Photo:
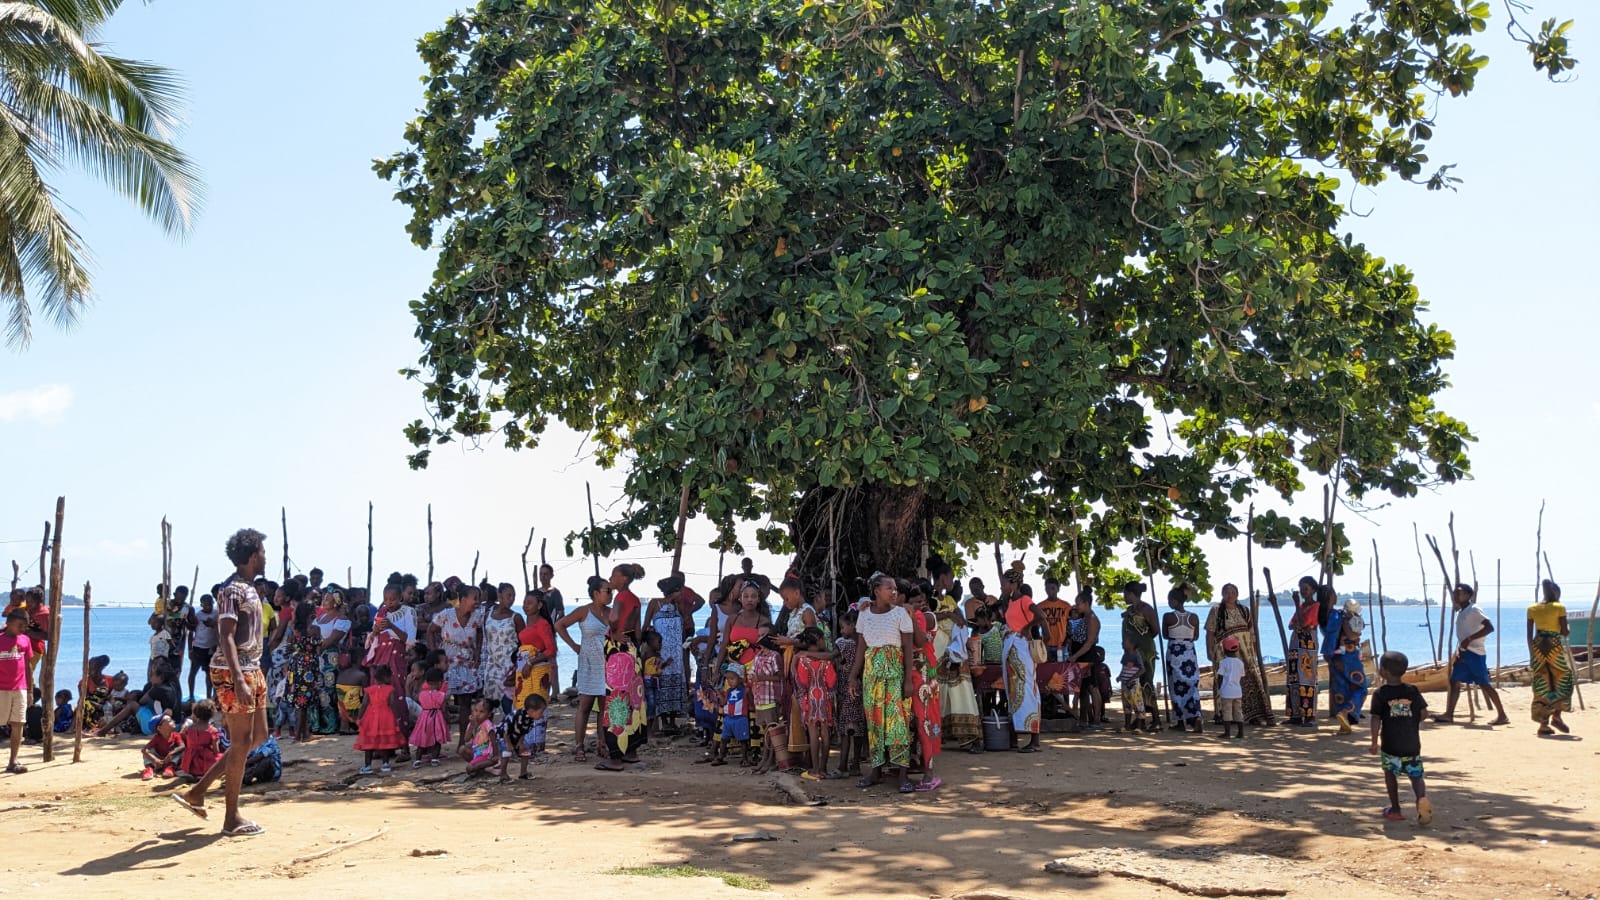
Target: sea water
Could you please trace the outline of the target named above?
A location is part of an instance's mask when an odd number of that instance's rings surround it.
[[[148,623],[150,608],[96,607],[90,613],[91,656],[104,654],[112,658],[107,673],[127,672],[131,686],[136,689],[144,685],[152,631]],[[1367,637],[1377,651],[1386,648],[1406,653],[1414,667],[1432,663],[1439,636],[1440,611],[1438,606],[1403,606],[1387,604],[1382,627],[1376,606],[1363,607]],[[1496,630],[1486,641],[1489,666],[1522,664],[1529,658],[1526,640],[1526,601],[1504,605]],[[83,614],[81,606],[68,606],[64,614],[55,681],[59,688],[75,689],[83,667]],[[1262,604],[1260,630],[1263,654],[1269,663],[1283,660],[1283,648],[1270,605]],[[1101,642],[1113,664],[1120,655],[1120,611],[1095,607],[1102,625]],[[558,666],[563,687],[570,683],[577,656],[558,638]],[[1445,654],[1447,658],[1456,644],[1450,614],[1446,614]],[[1205,603],[1188,606],[1204,624],[1211,607]],[[1203,665],[1209,663],[1203,641],[1195,647]],[[1286,624],[1292,610],[1285,601],[1279,605]],[[703,625],[709,614],[703,609],[695,615],[696,625]],[[1479,607],[1494,621],[1493,606]],[[186,659],[183,677],[186,690],[189,666]],[[203,691],[203,674],[197,678],[197,689]],[[570,631],[577,640],[579,629],[575,624]],[[1165,613],[1165,605],[1157,605],[1158,612]]]

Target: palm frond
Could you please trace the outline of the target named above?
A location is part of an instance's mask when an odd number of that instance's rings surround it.
[[[5,244],[0,250],[0,291],[11,307],[6,328],[6,341],[13,346],[26,346],[29,338],[31,309],[27,288],[30,283],[37,287],[36,296],[43,313],[58,325],[71,325],[86,305],[90,296],[90,280],[81,238],[59,209],[54,192],[49,188],[28,149],[28,138],[14,126],[11,116],[0,118],[0,218],[5,224]]]

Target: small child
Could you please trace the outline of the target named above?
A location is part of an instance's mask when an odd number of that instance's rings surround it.
[[[416,724],[410,734],[410,743],[418,749],[412,767],[420,769],[426,756],[430,765],[436,766],[440,765],[441,746],[450,740],[450,729],[443,713],[446,696],[444,689],[444,674],[439,668],[429,668],[424,675],[422,688],[419,692],[418,700],[420,708]]]
[[[498,742],[494,724],[492,720],[493,704],[488,699],[480,698],[473,702],[469,718],[470,742],[460,749],[460,757],[467,762],[466,774],[470,777],[485,773],[503,776],[504,772],[498,751]]]
[[[60,690],[55,693],[55,712],[53,724],[53,733],[61,734],[73,731],[75,711],[72,705],[73,693],[69,690]]]
[[[709,747],[717,730],[717,715],[721,703],[720,688],[720,672],[715,661],[714,645],[708,629],[703,627],[686,643],[696,661],[696,677],[694,703],[694,714],[697,742],[700,747]]]
[[[177,732],[176,725],[170,717],[162,716],[155,724],[154,733],[143,749],[142,754],[145,765],[141,774],[142,780],[148,781],[153,779],[158,770],[163,777],[175,777],[174,765],[178,762],[183,750],[182,738]]]
[[[762,754],[753,774],[762,774],[777,767],[776,751],[777,742],[774,738],[774,731],[779,725],[781,699],[784,679],[782,659],[772,636],[768,635],[758,643],[748,674],[748,696],[754,707],[754,719],[762,734]],[[748,766],[751,762],[748,754],[741,766]]]
[[[642,667],[645,699],[646,716],[650,733],[660,733],[662,725],[659,721],[658,702],[657,698],[663,667],[661,634],[651,629],[647,629],[643,633],[640,648],[640,655]]]
[[[182,732],[183,751],[180,769],[183,774],[197,778],[203,777],[224,754],[226,747],[221,730],[213,723],[216,713],[216,706],[211,700],[200,700],[193,705],[191,715]]]
[[[1242,678],[1245,671],[1243,661],[1239,658],[1240,646],[1237,638],[1229,636],[1221,644],[1225,657],[1217,663],[1217,674],[1219,679],[1218,696],[1219,713],[1224,727],[1224,739],[1232,735],[1232,726],[1237,723],[1239,732],[1235,740],[1242,740],[1244,736],[1244,723],[1242,713]]]
[[[547,701],[541,694],[528,694],[524,700],[522,708],[504,719],[499,727],[502,759],[509,760],[514,749],[520,760],[520,779],[525,780],[530,777],[528,771],[530,759],[541,757],[545,749],[547,725]]]
[[[727,746],[729,742],[738,742],[741,755],[748,761],[747,749],[750,738],[750,725],[746,700],[746,690],[744,684],[745,671],[743,666],[737,663],[729,663],[724,666],[724,687],[722,705],[722,729],[714,744],[711,766],[727,766]]]
[[[165,626],[163,618],[153,617],[151,623],[153,633],[149,640],[150,654],[150,660],[147,670],[147,679],[152,678],[157,661],[164,661],[170,656],[172,640],[172,636]]]
[[[337,673],[335,686],[338,698],[336,705],[340,723],[340,734],[357,734],[357,720],[361,713],[364,689],[370,682],[365,670],[353,663]]]
[[[1391,821],[1404,821],[1398,790],[1398,776],[1404,773],[1410,781],[1415,797],[1419,825],[1428,825],[1432,820],[1432,802],[1426,795],[1423,764],[1420,751],[1419,727],[1427,709],[1424,697],[1414,685],[1406,684],[1402,680],[1409,664],[1406,656],[1396,651],[1383,653],[1379,663],[1379,671],[1383,684],[1374,695],[1371,707],[1371,742],[1369,753],[1380,757],[1390,804],[1383,812],[1383,819]]]
[[[1146,730],[1146,706],[1140,679],[1144,673],[1143,660],[1130,638],[1124,641],[1124,653],[1118,678],[1122,694],[1125,722],[1124,731]]]
[[[839,635],[835,642],[837,656],[836,671],[841,674],[843,683],[838,690],[837,726],[840,734],[841,758],[841,772],[859,776],[866,730],[864,709],[860,681],[851,681],[855,656],[860,650],[856,627],[860,611],[850,608],[839,619]]]
[[[403,700],[393,689],[391,667],[387,664],[380,664],[373,669],[372,683],[364,689],[365,706],[361,714],[357,735],[353,748],[364,752],[364,764],[358,773],[362,775],[373,775],[372,763],[375,755],[381,759],[381,774],[392,773],[392,758],[395,750],[405,746],[406,740],[399,727],[400,712],[404,709]]]
[[[805,727],[811,756],[812,767],[801,775],[808,780],[820,780],[829,776],[830,732],[834,716],[835,692],[837,676],[832,660],[833,654],[823,650],[824,632],[818,627],[812,626],[803,630],[797,639],[796,680],[799,691],[800,724]]]

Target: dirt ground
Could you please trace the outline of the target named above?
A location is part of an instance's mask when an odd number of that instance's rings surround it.
[[[768,777],[692,764],[700,752],[685,738],[647,749],[636,771],[614,775],[571,760],[570,707],[553,708],[551,752],[530,781],[462,782],[459,763],[361,779],[349,738],[328,737],[286,746],[283,782],[246,791],[246,814],[268,830],[255,839],[220,837],[221,795],[204,823],[171,802],[172,781],[139,781],[139,741],[131,737],[86,741],[83,763],[71,765],[71,741],[51,765],[25,747],[26,776],[0,776],[0,808],[6,840],[0,894],[48,891],[47,896],[151,895],[155,892],[227,896],[229,884],[252,895],[409,896],[445,889],[523,887],[541,897],[643,896],[752,897],[760,894],[710,878],[663,878],[610,874],[619,867],[691,866],[767,878],[773,893],[789,897],[1023,898],[1074,895],[1153,898],[1184,896],[1147,875],[1216,896],[1220,890],[1300,898],[1426,896],[1458,898],[1593,897],[1600,881],[1600,715],[1572,713],[1573,737],[1541,740],[1527,716],[1528,690],[1507,690],[1512,726],[1434,725],[1423,730],[1423,747],[1437,820],[1429,827],[1382,821],[1383,785],[1364,732],[1340,737],[1331,729],[1254,728],[1242,743],[1217,735],[1049,734],[1040,754],[944,752],[936,766],[946,784],[934,793],[899,796],[888,786],[862,791],[847,780],[803,784],[823,805],[798,805]],[[1047,871],[1046,864],[1065,858],[1077,875]]]

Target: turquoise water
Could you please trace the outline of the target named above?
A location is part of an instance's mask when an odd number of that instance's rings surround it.
[[[134,688],[142,686],[149,654],[148,609],[106,607],[91,610],[91,655],[107,654],[112,658],[108,672],[126,671]],[[1433,661],[1423,606],[1387,606],[1387,648],[1406,653],[1415,666]],[[1495,634],[1488,637],[1487,646],[1490,665],[1523,663],[1529,658],[1524,635],[1527,603],[1505,605],[1502,615],[1505,627],[1495,622],[1502,642],[1500,658],[1496,653]],[[81,607],[68,607],[62,622],[62,644],[58,657],[56,683],[62,687],[75,686],[81,674],[83,650],[83,615]],[[1261,628],[1263,653],[1269,662],[1282,660],[1283,650],[1269,606],[1263,606]],[[1101,641],[1104,646],[1115,642],[1120,612],[1096,608],[1108,638]],[[577,660],[566,645],[560,643],[558,661],[563,684],[568,683]],[[1377,609],[1367,607],[1368,637],[1381,650]],[[1425,613],[1437,639],[1439,610],[1431,606]],[[1205,604],[1189,607],[1204,621],[1210,607]],[[707,615],[705,609],[696,615],[697,624],[703,624]],[[1488,606],[1482,610],[1494,620],[1494,607]],[[1287,620],[1290,609],[1285,605],[1281,608]],[[1446,653],[1454,641],[1447,637]],[[1202,664],[1208,662],[1201,647]],[[576,626],[571,630],[575,639],[578,635]],[[189,674],[186,662],[184,678]]]

